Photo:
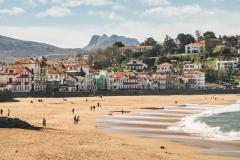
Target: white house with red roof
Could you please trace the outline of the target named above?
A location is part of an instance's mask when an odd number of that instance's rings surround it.
[[[15,61],[15,64],[19,66],[28,67],[26,68],[30,69],[33,74],[33,78],[32,79],[34,83],[33,84],[33,90],[36,91],[45,91],[46,89],[47,76],[46,75],[46,68],[47,66],[46,61],[47,61],[45,57],[37,57],[39,58],[33,57],[28,57],[26,58],[22,58]]]
[[[164,63],[157,65],[157,71],[155,72],[160,73],[170,73],[175,72],[175,70],[173,64],[167,63]]]
[[[32,80],[33,74],[31,70],[26,67],[20,66],[8,66],[5,73],[1,73],[0,76],[1,74],[0,82],[2,87],[5,87],[6,90],[9,90],[13,92],[29,92],[32,90],[33,86]]]
[[[191,54],[192,53],[201,53],[205,51],[206,44],[205,41],[199,41],[201,42],[191,43],[185,46],[185,53]]]
[[[187,88],[196,89],[205,89],[205,72],[197,71],[187,71],[189,72],[184,72],[183,77],[186,84],[187,84]]]

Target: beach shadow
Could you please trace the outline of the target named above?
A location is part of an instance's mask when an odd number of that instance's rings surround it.
[[[14,99],[10,99],[6,100],[7,99],[3,100],[0,100],[0,103],[4,103],[15,102],[21,102],[18,100]]]
[[[162,110],[166,108],[162,107],[143,107],[145,108],[141,108],[139,109],[148,110]]]
[[[28,123],[17,118],[1,117],[0,118],[0,128],[7,128],[11,129],[15,128],[18,129],[33,130],[37,130],[37,131],[42,129],[42,127],[36,127],[32,125],[31,125]]]

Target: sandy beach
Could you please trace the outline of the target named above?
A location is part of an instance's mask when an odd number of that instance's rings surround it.
[[[213,100],[209,97],[213,95],[199,95],[195,96],[149,96],[127,97],[105,97],[75,98],[67,98],[67,102],[60,98],[43,98],[43,102],[38,102],[38,99],[30,98],[20,99],[16,102],[0,103],[0,107],[4,110],[4,117],[10,108],[10,118],[18,118],[31,124],[37,127],[42,127],[42,118],[46,118],[47,124],[47,129],[43,129],[39,131],[18,129],[4,129],[0,128],[0,159],[9,160],[15,159],[20,160],[33,160],[37,159],[44,160],[48,159],[63,160],[79,159],[84,160],[158,160],[236,160],[240,158],[234,157],[216,156],[201,154],[204,149],[200,147],[185,144],[178,142],[174,142],[164,139],[143,138],[130,134],[110,132],[103,130],[98,125],[98,121],[110,114],[115,115],[119,114],[122,109],[130,112],[123,115],[127,115],[132,113],[149,111],[151,107],[157,107],[174,106],[176,100],[178,105],[183,105],[187,103],[198,104],[228,104],[240,98],[238,95],[216,95],[217,100]],[[75,108],[75,114],[80,115],[80,122],[77,126],[73,124],[73,119],[72,108]],[[96,106],[99,101],[103,107],[96,107],[96,111],[90,111],[91,104]],[[171,121],[174,122],[177,120],[173,117]],[[163,122],[169,121],[163,118]],[[183,112],[179,114],[189,114]],[[166,149],[161,149],[162,145]]]

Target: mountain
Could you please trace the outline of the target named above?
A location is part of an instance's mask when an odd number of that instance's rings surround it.
[[[33,42],[29,41],[25,41],[11,38],[3,36],[0,36],[0,62],[1,60],[6,61],[11,61],[15,59],[20,57],[33,56],[44,56],[49,59],[51,59],[63,56],[70,55],[76,55],[82,52],[82,50],[77,48],[77,49],[60,48],[58,47],[42,43]]]
[[[105,48],[111,46],[112,46],[113,43],[117,42],[121,42],[125,45],[139,45],[140,43],[137,39],[133,38],[129,38],[122,36],[114,35],[110,36],[110,37],[104,34],[105,35],[100,36],[98,35],[94,35],[91,39],[88,45],[84,48],[82,49],[87,51],[94,50],[102,48]]]

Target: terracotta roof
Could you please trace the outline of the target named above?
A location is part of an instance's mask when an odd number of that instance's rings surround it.
[[[191,43],[187,45],[196,46],[201,46],[206,45],[206,42],[204,41],[200,41],[202,42]]]
[[[174,66],[172,64],[168,63],[161,63],[163,64],[159,64],[158,66],[163,67],[167,67]]]
[[[53,65],[59,63],[55,61],[50,61],[50,60],[46,62],[48,65]]]
[[[65,72],[65,69],[61,68],[53,69],[55,68],[47,68],[47,72],[50,74],[61,74]]]
[[[188,75],[201,74],[205,74],[205,72],[198,71],[196,70],[191,70],[193,71],[184,72],[184,75]]]
[[[115,80],[119,80],[123,78],[123,77],[127,75],[127,73],[125,72],[115,72],[114,74],[114,78]]]
[[[32,73],[31,70],[26,67],[20,66],[9,66],[7,69],[7,74],[11,75],[15,75],[19,74],[24,71],[25,68],[28,72]]]
[[[20,64],[35,64],[38,62],[32,58],[22,58],[17,60],[16,59],[15,63]]]

